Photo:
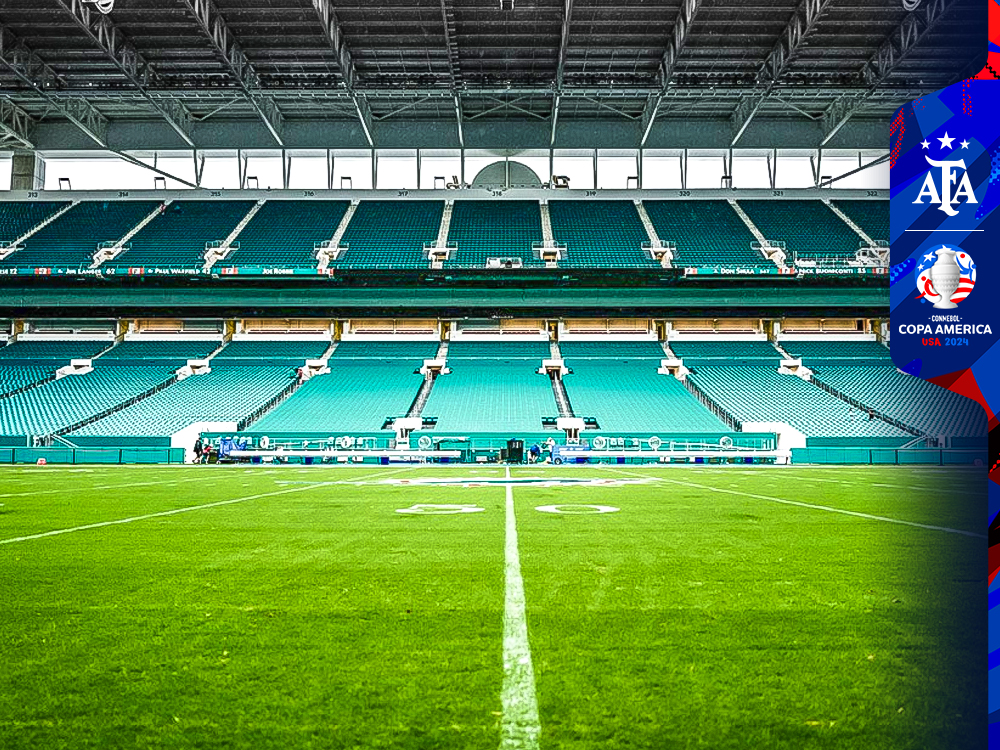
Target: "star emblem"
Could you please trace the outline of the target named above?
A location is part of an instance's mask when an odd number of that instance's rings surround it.
[[[927,261],[932,263],[935,261],[935,257],[933,252],[927,254],[923,256],[923,259]]]
[[[953,148],[952,144],[955,138],[949,136],[946,130],[945,136],[936,139],[941,142],[941,149],[947,148],[952,149]]]
[[[967,139],[960,142],[962,149],[968,149],[970,143]]]
[[[929,142],[925,139],[919,144],[921,145],[924,150],[929,149]]]

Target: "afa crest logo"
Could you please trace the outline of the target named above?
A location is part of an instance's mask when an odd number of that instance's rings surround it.
[[[959,204],[960,199],[964,197],[966,204],[975,204],[979,202],[972,188],[964,159],[950,160],[936,160],[925,154],[925,160],[933,169],[928,171],[918,194],[913,204],[923,204],[926,197],[929,204],[937,205],[939,210],[950,216],[956,216],[959,212],[953,207]],[[953,149],[952,143],[957,139],[948,136],[947,131],[943,137],[935,139],[941,142],[940,150]],[[966,139],[959,144],[962,149],[967,149],[970,142]],[[926,150],[931,146],[926,138],[920,145]]]

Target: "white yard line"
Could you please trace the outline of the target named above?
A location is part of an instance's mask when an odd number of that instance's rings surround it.
[[[159,512],[66,528],[6,539],[0,539],[0,545],[4,545],[61,535],[82,531],[120,525],[162,517],[166,517],[194,511],[240,503],[256,499],[312,490],[338,483],[336,480],[324,483],[302,486],[203,504],[173,509]],[[364,478],[398,473],[411,467],[393,471],[370,475]]]
[[[203,483],[222,480],[230,477],[224,477],[220,474],[214,477],[201,476],[196,478],[184,479],[173,478],[156,481],[139,482],[113,485],[71,486],[66,486],[57,489],[41,490],[13,493],[0,493],[0,497],[6,498],[21,497],[49,494],[71,494],[75,492],[97,490],[141,487],[158,485],[197,482]]]
[[[501,693],[502,713],[500,750],[537,750],[539,746],[540,725],[533,667],[528,636],[524,587],[521,573],[512,485],[506,484],[505,559],[505,600],[503,638],[503,654],[504,676]],[[510,479],[509,466],[504,477]]]
[[[908,521],[827,506],[791,500],[741,491],[725,489],[701,484],[662,477],[657,477],[659,481],[726,494],[763,500],[776,503],[835,513],[872,520],[966,536],[981,539],[987,539],[986,535],[964,530]],[[611,470],[621,474],[627,473],[619,470]]]

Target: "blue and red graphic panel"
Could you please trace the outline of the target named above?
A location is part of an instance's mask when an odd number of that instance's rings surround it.
[[[1000,564],[1000,407],[1000,317],[997,313],[1000,290],[1000,212],[995,211],[1000,203],[1000,4],[990,0],[988,65],[979,74],[902,107],[892,121],[890,131],[891,202],[890,337],[893,362],[902,370],[978,401],[984,408],[989,430],[989,497],[987,513],[990,546],[988,566],[990,747],[1000,746],[1000,581],[996,580]]]

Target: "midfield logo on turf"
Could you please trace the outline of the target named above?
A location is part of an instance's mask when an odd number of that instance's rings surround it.
[[[645,484],[655,481],[653,477],[633,478],[612,478],[598,477],[594,478],[578,477],[557,478],[553,477],[520,477],[516,478],[492,477],[419,477],[415,478],[386,478],[373,483],[401,486],[451,486],[472,487],[518,485],[528,485],[544,487],[567,486],[615,486]]]

